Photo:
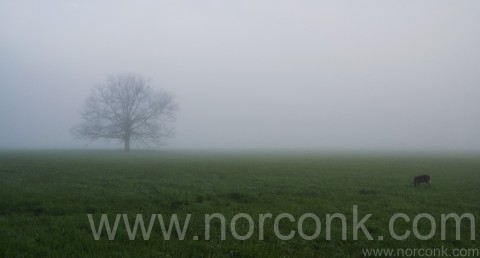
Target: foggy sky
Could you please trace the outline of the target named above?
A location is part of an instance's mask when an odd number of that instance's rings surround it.
[[[68,130],[81,119],[79,113],[92,88],[110,75],[125,72],[138,73],[150,78],[153,86],[167,90],[175,95],[180,107],[176,124],[176,136],[168,141],[167,148],[278,148],[430,150],[480,150],[480,1],[379,1],[220,1],[89,1],[81,0],[36,1],[0,0],[0,148],[85,148],[85,143],[74,139]],[[118,146],[100,142],[87,147]]]

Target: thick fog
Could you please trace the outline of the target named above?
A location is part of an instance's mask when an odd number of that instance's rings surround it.
[[[152,86],[164,89],[175,95],[179,105],[175,135],[164,148],[279,148],[392,150],[480,150],[480,1],[267,1],[72,1],[35,1],[1,0],[0,5],[0,149],[19,148],[92,148],[118,146],[100,141],[90,145],[74,139],[68,130],[80,120],[80,111],[93,86],[106,80],[109,75],[127,72],[142,74],[152,80]]]

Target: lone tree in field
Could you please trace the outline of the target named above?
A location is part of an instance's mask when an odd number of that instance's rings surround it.
[[[159,145],[165,137],[171,136],[173,130],[167,125],[175,120],[175,114],[177,110],[177,105],[172,95],[166,92],[155,90],[149,86],[149,82],[144,77],[133,74],[120,74],[122,75],[112,76],[103,84],[97,86],[87,100],[82,114],[83,122],[72,129],[72,133],[78,138],[94,141],[102,138],[109,139],[118,140],[124,144],[125,151],[129,151],[132,142],[147,145],[152,144]]]

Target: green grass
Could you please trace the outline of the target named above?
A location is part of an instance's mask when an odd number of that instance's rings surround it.
[[[480,156],[391,155],[333,155],[313,153],[210,152],[138,151],[127,154],[119,151],[2,151],[0,155],[0,257],[362,257],[362,248],[371,247],[402,248],[470,248],[479,246],[477,241],[470,240],[469,223],[461,223],[462,240],[454,240],[455,229],[453,223],[447,224],[447,240],[440,240],[440,215],[450,213],[473,213],[477,219],[476,238],[480,239],[479,217],[480,211]],[[192,214],[185,240],[163,240],[158,222],[154,225],[151,239],[144,242],[139,231],[136,240],[130,241],[121,221],[115,240],[109,241],[104,231],[100,240],[94,240],[86,214],[93,214],[97,223],[102,213],[109,214],[112,221],[116,214],[143,215],[147,224],[151,214],[162,214],[168,220],[171,214],[177,214],[183,220],[186,214]],[[273,220],[266,220],[264,241],[258,240],[258,214],[271,213],[275,216],[284,212],[292,214],[297,220],[303,213],[314,213],[321,218],[322,227],[320,237],[311,241],[304,240],[296,234],[292,240],[280,241],[273,232]],[[388,222],[391,216],[399,212],[407,213],[412,220],[419,213],[431,213],[437,221],[437,232],[431,240],[419,241],[412,235],[404,241],[393,240],[389,235]],[[251,215],[255,222],[255,231],[251,239],[244,241],[236,240],[232,235],[228,223],[233,216],[241,212]],[[360,239],[356,241],[352,239],[352,205],[358,205],[360,218],[369,213],[374,215],[367,221],[367,228],[375,239],[380,235],[386,236],[383,241],[368,241],[360,231]],[[327,241],[325,235],[325,214],[344,213],[348,220],[348,240],[341,240],[340,223],[333,225],[332,240]],[[220,223],[212,224],[212,240],[204,240],[204,214],[221,213],[227,218],[227,240],[220,240]],[[432,175],[432,187],[413,187],[412,177],[421,174]],[[412,229],[412,224],[398,220],[396,229],[399,234]],[[296,230],[296,224],[284,220],[281,224],[281,233],[286,234],[292,229]],[[313,233],[314,225],[310,219],[303,226],[307,234]],[[237,227],[240,234],[247,233],[245,220],[240,220]],[[420,225],[420,231],[427,235],[429,227],[425,219]],[[199,236],[200,240],[194,241],[193,236]]]

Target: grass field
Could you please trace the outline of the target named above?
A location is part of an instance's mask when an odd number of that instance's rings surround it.
[[[477,221],[475,228],[476,239],[480,239],[480,156],[414,155],[408,154],[368,155],[311,153],[251,152],[209,152],[141,151],[126,153],[118,151],[2,151],[0,155],[0,257],[363,257],[362,248],[370,247],[391,248],[478,248],[478,240],[470,240],[470,227],[467,222],[461,225],[462,240],[455,240],[455,223],[447,224],[447,239],[442,241],[440,237],[440,215],[451,213],[473,213]],[[150,240],[143,240],[139,231],[135,240],[129,240],[124,224],[120,223],[115,240],[109,240],[104,232],[100,240],[94,240],[87,215],[92,213],[96,223],[105,212],[113,222],[116,214],[128,214],[133,222],[135,214],[143,214],[147,224],[151,214],[161,214],[168,219],[171,214],[177,214],[182,221],[188,213],[191,217],[185,239],[180,241],[175,233],[170,240],[164,240],[159,225],[155,223]],[[297,234],[290,240],[283,241],[277,238],[273,229],[273,219],[265,222],[265,240],[259,240],[258,214],[271,213],[275,216],[282,213],[291,213],[297,221],[281,220],[280,231],[284,236],[297,228],[298,217],[306,213],[314,213],[322,220],[321,234],[312,241],[304,240]],[[388,224],[390,217],[399,212],[407,214],[412,220],[419,213],[429,213],[436,219],[436,235],[430,240],[419,240],[412,235],[401,242],[390,237]],[[241,212],[251,215],[255,222],[254,234],[250,239],[243,241],[234,238],[228,223],[234,215]],[[373,214],[365,225],[375,240],[368,240],[360,231],[359,240],[352,240],[352,205],[357,205],[360,219],[367,214]],[[221,222],[212,223],[211,240],[204,240],[204,214],[222,213],[227,219],[226,241],[220,239]],[[341,223],[332,224],[332,240],[326,240],[325,215],[342,212],[348,219],[347,240],[341,240]],[[429,173],[432,177],[432,186],[413,187],[412,176]],[[412,222],[398,221],[395,228],[399,235],[412,228]],[[313,220],[305,220],[303,228],[306,235],[313,235],[315,227]],[[240,219],[235,227],[242,236],[248,232],[246,219]],[[428,220],[420,220],[419,228],[424,236],[430,231]],[[380,235],[385,237],[383,241],[377,240]],[[193,236],[200,236],[198,241],[193,240]]]

